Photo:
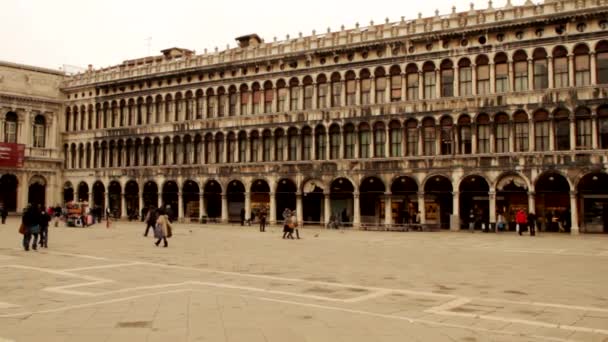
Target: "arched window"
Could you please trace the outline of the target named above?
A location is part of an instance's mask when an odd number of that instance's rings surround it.
[[[472,72],[471,63],[468,58],[463,58],[458,62],[459,68],[459,90],[460,96],[472,96]]]
[[[453,64],[451,60],[444,60],[441,64],[441,97],[452,97],[454,94],[454,75]]]
[[[445,117],[440,120],[441,130],[441,143],[440,147],[442,155],[451,155],[453,152],[453,121],[451,117]]]
[[[224,157],[224,136],[221,132],[216,135],[215,144],[215,159],[216,163],[223,163],[225,162]]]
[[[238,100],[238,98],[235,86],[231,86],[229,89],[229,93],[228,98],[229,96],[229,102],[228,115],[230,116],[234,116],[236,115],[236,111]]]
[[[592,122],[591,113],[589,109],[582,107],[577,109],[575,113],[576,125],[576,149],[589,150],[592,148]]]
[[[330,128],[329,132],[330,148],[330,159],[334,160],[340,158],[340,143],[341,139],[340,132],[340,127],[337,125],[332,125]]]
[[[477,80],[477,95],[486,95],[490,93],[490,69],[488,57],[484,55],[480,55],[476,60],[477,76],[476,74]]]
[[[423,67],[424,92],[424,99],[434,99],[436,96],[436,82],[435,65],[431,62],[426,62]]]
[[[236,148],[237,143],[235,134],[231,131],[228,135],[228,142],[227,159],[226,163],[232,163],[236,162]]]
[[[430,118],[426,118],[423,122],[423,136],[424,146],[423,144],[424,151],[423,149],[425,155],[430,156],[436,155],[436,148],[435,150],[436,142],[436,131],[434,119]]]
[[[218,103],[217,108],[218,106],[218,117],[223,117],[225,116],[226,96],[225,88],[221,86],[218,90],[217,101]],[[188,105],[187,108],[189,107]]]
[[[263,147],[262,156],[262,161],[267,162],[271,161],[271,156],[272,148],[271,150],[272,144],[272,139],[270,131],[264,131],[262,139],[262,149]]]
[[[300,93],[299,80],[296,78],[292,78],[290,81],[289,85],[290,99],[290,110],[294,111],[299,109],[299,101]]]
[[[597,68],[597,82],[600,84],[608,84],[608,41],[603,41],[598,44],[596,48]]]
[[[66,132],[70,131],[70,117],[71,111],[70,107],[68,107],[66,108],[65,119],[65,130]]]
[[[247,138],[247,134],[244,132],[240,132],[238,136],[238,162],[242,163],[247,162],[246,158]]]
[[[500,53],[495,56],[494,60],[495,66],[495,85],[496,93],[503,93],[508,92],[510,88],[509,85],[509,79],[507,58],[506,54]]]
[[[361,88],[360,97],[361,105],[369,105],[371,102],[371,82],[370,73],[368,69],[363,69],[360,74],[360,80]]]
[[[402,81],[401,70],[399,66],[393,66],[390,70],[391,93],[391,102],[396,102],[401,101],[402,93]]]
[[[17,114],[14,112],[8,112],[5,117],[4,140],[5,142],[10,143],[17,143]]]
[[[562,151],[565,150],[570,150],[570,130],[569,111],[565,109],[559,109],[554,113],[555,135],[556,150]]]
[[[390,129],[389,133],[390,137],[390,157],[402,157],[402,147],[403,133],[401,125],[398,121],[392,121],[390,124]]]
[[[528,116],[525,112],[522,111],[515,113],[514,118],[515,142],[515,152],[522,152],[529,151],[529,121]]]
[[[514,75],[515,79],[514,90],[517,92],[524,91],[528,91],[528,66],[527,55],[524,51],[520,50],[515,53],[513,57],[514,65]]]
[[[316,159],[319,160],[325,160],[326,158],[326,135],[325,128],[322,126],[318,126],[315,132],[315,142],[316,144],[315,149]]]
[[[347,72],[345,77],[346,81],[346,105],[348,106],[352,106],[356,104],[356,76],[354,72],[352,71],[348,71],[350,72]]]
[[[476,120],[477,128],[477,153],[486,154],[490,153],[490,120],[488,114],[479,114]]]
[[[351,124],[347,124],[344,128],[344,141],[345,149],[344,153],[345,153],[344,159],[354,159],[355,157],[355,145],[356,141],[355,138],[354,126]]]
[[[257,82],[253,84],[252,89],[252,109],[251,113],[254,114],[260,114],[261,112],[262,95],[262,91],[260,86]]]
[[[374,153],[374,157],[378,158],[382,158],[386,157],[386,131],[384,123],[379,122],[374,125],[374,145],[375,149]]]
[[[307,161],[311,160],[312,158],[312,131],[310,127],[306,127],[302,129],[301,137],[302,141],[302,160]]]
[[[548,71],[547,54],[544,48],[539,48],[534,51],[533,56],[533,62],[534,84],[534,89],[539,90],[548,89]]]
[[[419,74],[417,66],[414,64],[409,64],[406,70],[407,88],[407,100],[419,100]]]
[[[384,68],[380,67],[375,70],[375,103],[380,104],[385,103],[387,83],[387,80]]]
[[[463,115],[458,119],[459,139],[459,152],[462,154],[472,154],[472,141],[471,122],[471,118],[467,115]]]
[[[361,124],[359,127],[359,158],[370,158],[370,144],[371,146],[370,128],[368,124]]]
[[[272,111],[272,105],[274,96],[274,92],[272,84],[270,81],[268,81],[264,83],[264,100],[263,98],[264,104],[264,113],[271,113]]]
[[[308,110],[312,109],[313,102],[314,88],[313,82],[311,77],[309,76],[308,76],[304,78],[304,110]]]
[[[281,80],[280,79],[277,83],[277,109],[279,112],[283,112],[287,110],[286,104],[288,96],[289,91],[286,87],[286,85],[285,81]]]
[[[332,97],[331,106],[333,107],[337,107],[341,106],[341,100],[342,86],[341,77],[339,73],[333,73],[331,77],[331,87]]]
[[[275,133],[275,161],[284,161],[285,159],[284,151],[285,149],[285,134],[283,130],[282,129],[278,129]]]
[[[555,88],[561,88],[569,86],[568,58],[567,56],[568,54],[567,50],[561,46],[559,46],[554,49],[553,54],[554,61],[553,65],[554,71],[554,84]]]
[[[259,135],[257,131],[255,131],[251,133],[250,142],[250,151],[251,155],[250,160],[252,162],[258,162],[259,158],[260,144],[260,139]]]
[[[605,106],[598,108],[597,112],[598,116],[599,144],[601,149],[608,149],[608,106]]]
[[[45,147],[45,120],[44,116],[40,115],[36,115],[34,122],[33,141],[33,147],[37,147],[41,148]]]
[[[533,115],[534,120],[535,140],[535,151],[541,152],[550,150],[549,141],[549,123],[549,114],[543,110],[539,110]]]
[[[407,148],[406,152],[407,156],[418,156],[418,143],[419,139],[418,134],[418,122],[412,118],[411,120],[407,121],[406,126],[406,134]]]
[[[249,98],[249,89],[247,85],[244,84],[240,86],[240,115],[242,116],[247,115],[249,114],[248,110]]]
[[[585,44],[581,44],[576,46],[574,50],[574,57],[575,79],[575,86],[586,86],[591,84],[590,75],[590,60],[589,49]]]
[[[297,129],[293,128],[291,128],[288,132],[288,154],[287,156],[289,161],[295,161],[297,160],[298,140],[298,134]]]
[[[317,107],[320,109],[328,108],[327,107],[328,87],[326,75],[322,74],[317,77]]]
[[[503,113],[496,115],[494,119],[495,129],[495,141],[496,153],[505,153],[509,152],[509,119],[507,115]]]
[[[207,92],[207,109],[206,107],[207,113],[207,118],[212,118],[216,116],[216,111],[215,113],[217,97],[216,99],[216,97],[213,89],[208,89]]]

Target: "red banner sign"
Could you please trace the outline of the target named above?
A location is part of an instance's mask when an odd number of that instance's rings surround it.
[[[21,144],[11,143],[0,143],[0,167],[23,168],[25,149],[25,145]]]

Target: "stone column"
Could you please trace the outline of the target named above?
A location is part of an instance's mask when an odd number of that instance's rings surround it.
[[[568,54],[568,63],[569,87],[573,87],[576,85],[575,82],[575,74],[574,59],[574,55],[572,54]]]
[[[324,223],[325,227],[327,227],[330,221],[331,211],[331,203],[330,194],[328,193],[324,193]]]
[[[425,197],[424,192],[419,192],[418,195],[418,210],[420,213],[420,222],[421,224],[425,224],[426,222],[426,218],[425,201]]]
[[[591,53],[590,51],[590,73],[591,77],[590,78],[591,85],[596,85],[597,83],[597,72],[596,67],[597,69],[596,63],[597,65],[596,58],[596,53],[592,51]]]
[[[598,119],[597,115],[592,115],[592,119],[591,117],[592,123],[592,149],[596,150],[599,146],[598,127]]]
[[[163,207],[162,196],[162,192],[160,192],[156,195],[158,195],[157,202],[158,200],[157,206],[158,208],[162,208]]]
[[[341,104],[340,105],[341,107],[345,107],[347,102],[346,97],[346,82],[343,80],[340,81],[341,87],[341,91],[340,100]]]
[[[126,202],[125,198],[125,194],[126,193],[122,192],[120,197],[121,201],[121,213],[120,215],[121,219],[125,219],[128,217],[127,214]]]
[[[437,99],[441,98],[441,75],[440,70],[438,67],[435,71],[435,99]]]
[[[251,218],[251,210],[252,212],[251,203],[251,193],[247,191],[244,195],[245,195],[245,201],[244,205],[245,211],[245,219],[248,220]]]
[[[376,94],[376,86],[375,77],[373,74],[370,78],[370,83],[371,81],[370,87],[370,91],[369,104],[375,104],[377,103]]]
[[[390,192],[386,192],[388,193],[385,193],[385,211],[384,216],[385,214],[385,219],[384,223],[386,226],[390,226],[393,222],[392,217],[392,195]]]
[[[508,92],[512,92],[515,90],[514,83],[514,67],[513,60],[512,62],[511,60],[507,62],[508,68],[508,83],[509,87]]]
[[[141,190],[138,194],[138,214],[140,214],[142,209],[144,208],[143,193]],[[91,197],[92,199],[92,196]]]
[[[224,223],[228,223],[229,221],[228,208],[228,202],[227,195],[226,193],[222,193],[221,196],[221,202],[222,200],[221,207],[221,222]]]
[[[272,192],[268,194],[270,195],[270,196],[269,221],[270,224],[275,224],[277,223],[276,210],[276,200],[275,193]]]
[[[353,228],[358,229],[359,229],[361,225],[360,204],[360,194],[356,191],[353,195],[354,202],[353,205]]]
[[[418,92],[419,92],[418,96],[418,100],[420,100],[424,99],[424,73],[421,71],[419,71],[419,78],[418,83],[419,81]]]
[[[534,76],[533,59],[531,58],[529,59],[528,60],[528,90],[533,90],[534,88]]]
[[[461,96],[460,91],[460,82],[459,67],[460,66],[456,65],[453,70],[454,70],[453,87],[453,93],[454,97],[458,97]]]
[[[390,130],[391,130],[389,125],[386,126],[385,135],[385,141],[386,141],[385,145],[385,149],[384,154],[385,154],[385,158],[391,157],[390,151],[391,143]]]
[[[88,197],[88,201],[90,205],[91,206],[92,206],[94,202],[94,198],[93,194],[92,187],[89,187],[90,191],[89,189]],[[47,186],[47,191],[49,190]]]
[[[575,151],[576,149],[576,124],[574,114],[570,115],[570,121],[569,125],[570,131],[570,149],[571,151]]]
[[[183,194],[182,192],[178,192],[178,222],[182,222],[185,220],[184,213],[184,207]]]
[[[533,118],[531,118],[529,119],[528,138],[528,150],[531,151],[535,151],[535,123]]]
[[[458,192],[453,192],[453,214],[451,218],[450,225],[450,230],[455,231],[456,231],[460,230],[461,226],[460,225],[460,193]]]
[[[420,156],[423,156],[424,154],[424,132],[420,122],[420,124],[418,126],[418,154],[416,155]]]
[[[573,190],[570,194],[571,226],[571,234],[574,235],[578,235],[579,233],[579,226],[578,209],[577,192]]]
[[[304,223],[303,218],[303,208],[302,193],[297,191],[296,196],[296,218],[298,223],[300,227],[302,227]]]
[[[490,78],[490,92],[491,94],[495,94],[496,92],[496,72],[494,63],[490,62],[489,64]]]
[[[477,71],[476,66],[475,64],[471,64],[472,82],[472,95],[474,96],[478,94],[477,83]]]
[[[471,126],[471,154],[474,155],[478,153],[478,142],[477,135],[478,137],[477,130],[477,124],[473,123]]]
[[[109,202],[110,195],[108,190],[107,192],[107,185],[106,187],[106,192],[104,194],[104,210],[105,210],[110,207],[110,200]],[[105,217],[105,212],[101,215],[104,215]]]
[[[311,109],[313,109],[313,110],[318,108],[318,87],[317,83],[313,83],[312,86],[313,91],[312,98],[312,102]]]
[[[548,72],[548,88],[550,89],[554,88],[554,67],[553,58],[552,56],[548,56],[547,59],[548,61],[547,66]]]
[[[528,212],[532,212],[536,213],[535,202],[535,193],[531,191],[529,192],[528,193]]]
[[[555,125],[553,120],[550,120],[549,123],[549,151],[555,151]],[[534,132],[532,132],[532,139],[534,136]]]
[[[205,194],[201,193],[199,195],[199,220],[201,216],[206,216],[206,211],[204,199],[204,195]]]
[[[509,152],[515,152],[515,141],[514,124],[511,122],[510,122],[508,127],[509,133]]]

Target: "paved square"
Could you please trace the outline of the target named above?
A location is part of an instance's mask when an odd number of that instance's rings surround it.
[[[303,241],[282,240],[278,227],[261,234],[255,227],[178,225],[168,248],[154,247],[152,238],[142,238],[144,227],[138,223],[117,223],[111,230],[99,225],[92,228],[51,228],[49,249],[26,252],[21,249],[16,219],[0,228],[0,341],[333,341],[608,341],[608,237],[589,235],[575,237],[564,235],[517,236],[513,234],[425,233],[396,233],[303,229]]]

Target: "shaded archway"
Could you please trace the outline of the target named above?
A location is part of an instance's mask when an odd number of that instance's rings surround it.
[[[580,181],[577,188],[579,200],[579,220],[581,223],[581,230],[587,233],[608,233],[608,176],[606,173],[596,172],[585,175]]]
[[[228,214],[229,216],[228,218],[229,222],[240,222],[240,216],[241,210],[245,209],[245,188],[242,182],[237,180],[233,180],[228,184],[227,189]]]
[[[130,219],[134,218],[140,214],[139,201],[139,186],[137,182],[131,179],[125,186],[125,193],[124,198],[126,202],[127,217]]]
[[[507,174],[499,179],[496,186],[497,195],[496,196],[497,212],[503,215],[508,224],[508,230],[515,230],[515,215],[517,211],[521,209],[528,213],[528,187],[526,181],[520,176],[516,174]]]
[[[566,178],[557,172],[546,172],[537,179],[535,188],[536,192],[535,205],[535,212],[541,230],[556,232],[563,232],[570,231],[570,219],[571,215],[570,206],[570,187]]]
[[[459,191],[460,193],[459,197],[461,228],[469,227],[469,223],[473,223],[475,229],[481,229],[482,223],[485,223],[487,228],[489,223],[489,185],[485,178],[478,175],[470,175],[463,179],[460,183]]]
[[[330,190],[330,222],[339,222],[343,225],[348,225],[352,224],[354,212],[354,196],[353,198],[354,187],[350,180],[346,178],[338,178],[331,183]],[[331,219],[332,216],[334,220]]]
[[[93,191],[93,205],[96,207],[101,208],[103,213],[105,210],[105,202],[104,198],[105,194],[105,188],[104,184],[100,181],[98,181],[94,183],[92,191]]]
[[[363,180],[360,185],[360,206],[361,224],[372,223],[376,224],[381,223],[384,216],[384,205],[386,205],[386,201],[384,199],[384,195],[386,191],[386,188],[383,182],[377,177],[368,177]],[[342,219],[344,219],[344,214],[340,214],[343,216]]]
[[[77,201],[80,202],[88,202],[89,200],[89,187],[87,183],[83,181],[79,183],[78,187],[77,196]]]
[[[397,223],[407,224],[412,223],[418,210],[418,200],[417,196],[418,190],[418,185],[414,179],[406,176],[402,176],[394,180],[391,186],[392,202],[397,209],[396,218],[394,222]]]
[[[201,206],[199,205],[200,199],[200,190],[199,186],[196,181],[188,180],[184,182],[182,190],[183,203],[184,209],[183,207],[184,218],[189,219],[192,221],[198,221],[201,215],[199,211]]]
[[[296,194],[297,188],[294,182],[289,179],[281,179],[279,182],[275,193],[276,197],[276,217],[281,220],[283,211],[287,208],[291,210],[296,210]]]
[[[143,198],[144,206],[150,208],[157,208],[158,204],[158,187],[155,181],[149,181],[144,184],[143,191]]]
[[[64,203],[66,203],[74,201],[74,191],[73,186],[71,182],[66,182],[63,187],[63,199]]]
[[[444,176],[433,176],[426,181],[424,186],[425,198],[425,222],[428,224],[438,224],[443,229],[450,229],[450,215],[452,214],[453,204],[453,193],[452,195],[453,188],[450,180]]]
[[[321,186],[321,182],[314,180],[308,180],[303,187],[303,216],[304,224],[323,224],[324,193],[323,195],[324,190]]]
[[[270,204],[270,188],[268,184],[265,180],[259,179],[253,182],[251,186],[251,206],[256,209],[265,208],[269,215],[268,222],[271,216],[269,202]],[[280,221],[281,216],[277,214],[276,219]]]
[[[17,211],[17,195],[18,181],[16,176],[11,174],[5,174],[0,177],[0,200],[4,206],[7,211],[12,212]]]
[[[221,218],[222,204],[222,200],[221,196],[222,194],[222,190],[221,186],[218,182],[214,180],[209,180],[206,184],[204,188],[204,198],[207,215],[210,219],[218,220]]]
[[[108,188],[109,204],[109,208],[111,212],[112,217],[117,218],[122,217],[121,206],[121,184],[117,181],[113,181],[109,184]]]
[[[177,219],[178,213],[178,197],[179,189],[177,183],[174,181],[168,181],[164,183],[162,190],[162,198],[163,208],[168,216],[173,221]]]
[[[47,187],[46,179],[41,176],[35,176],[30,179],[29,183],[28,194],[28,203],[34,206],[38,206],[41,208],[45,208],[46,200],[46,185]]]

